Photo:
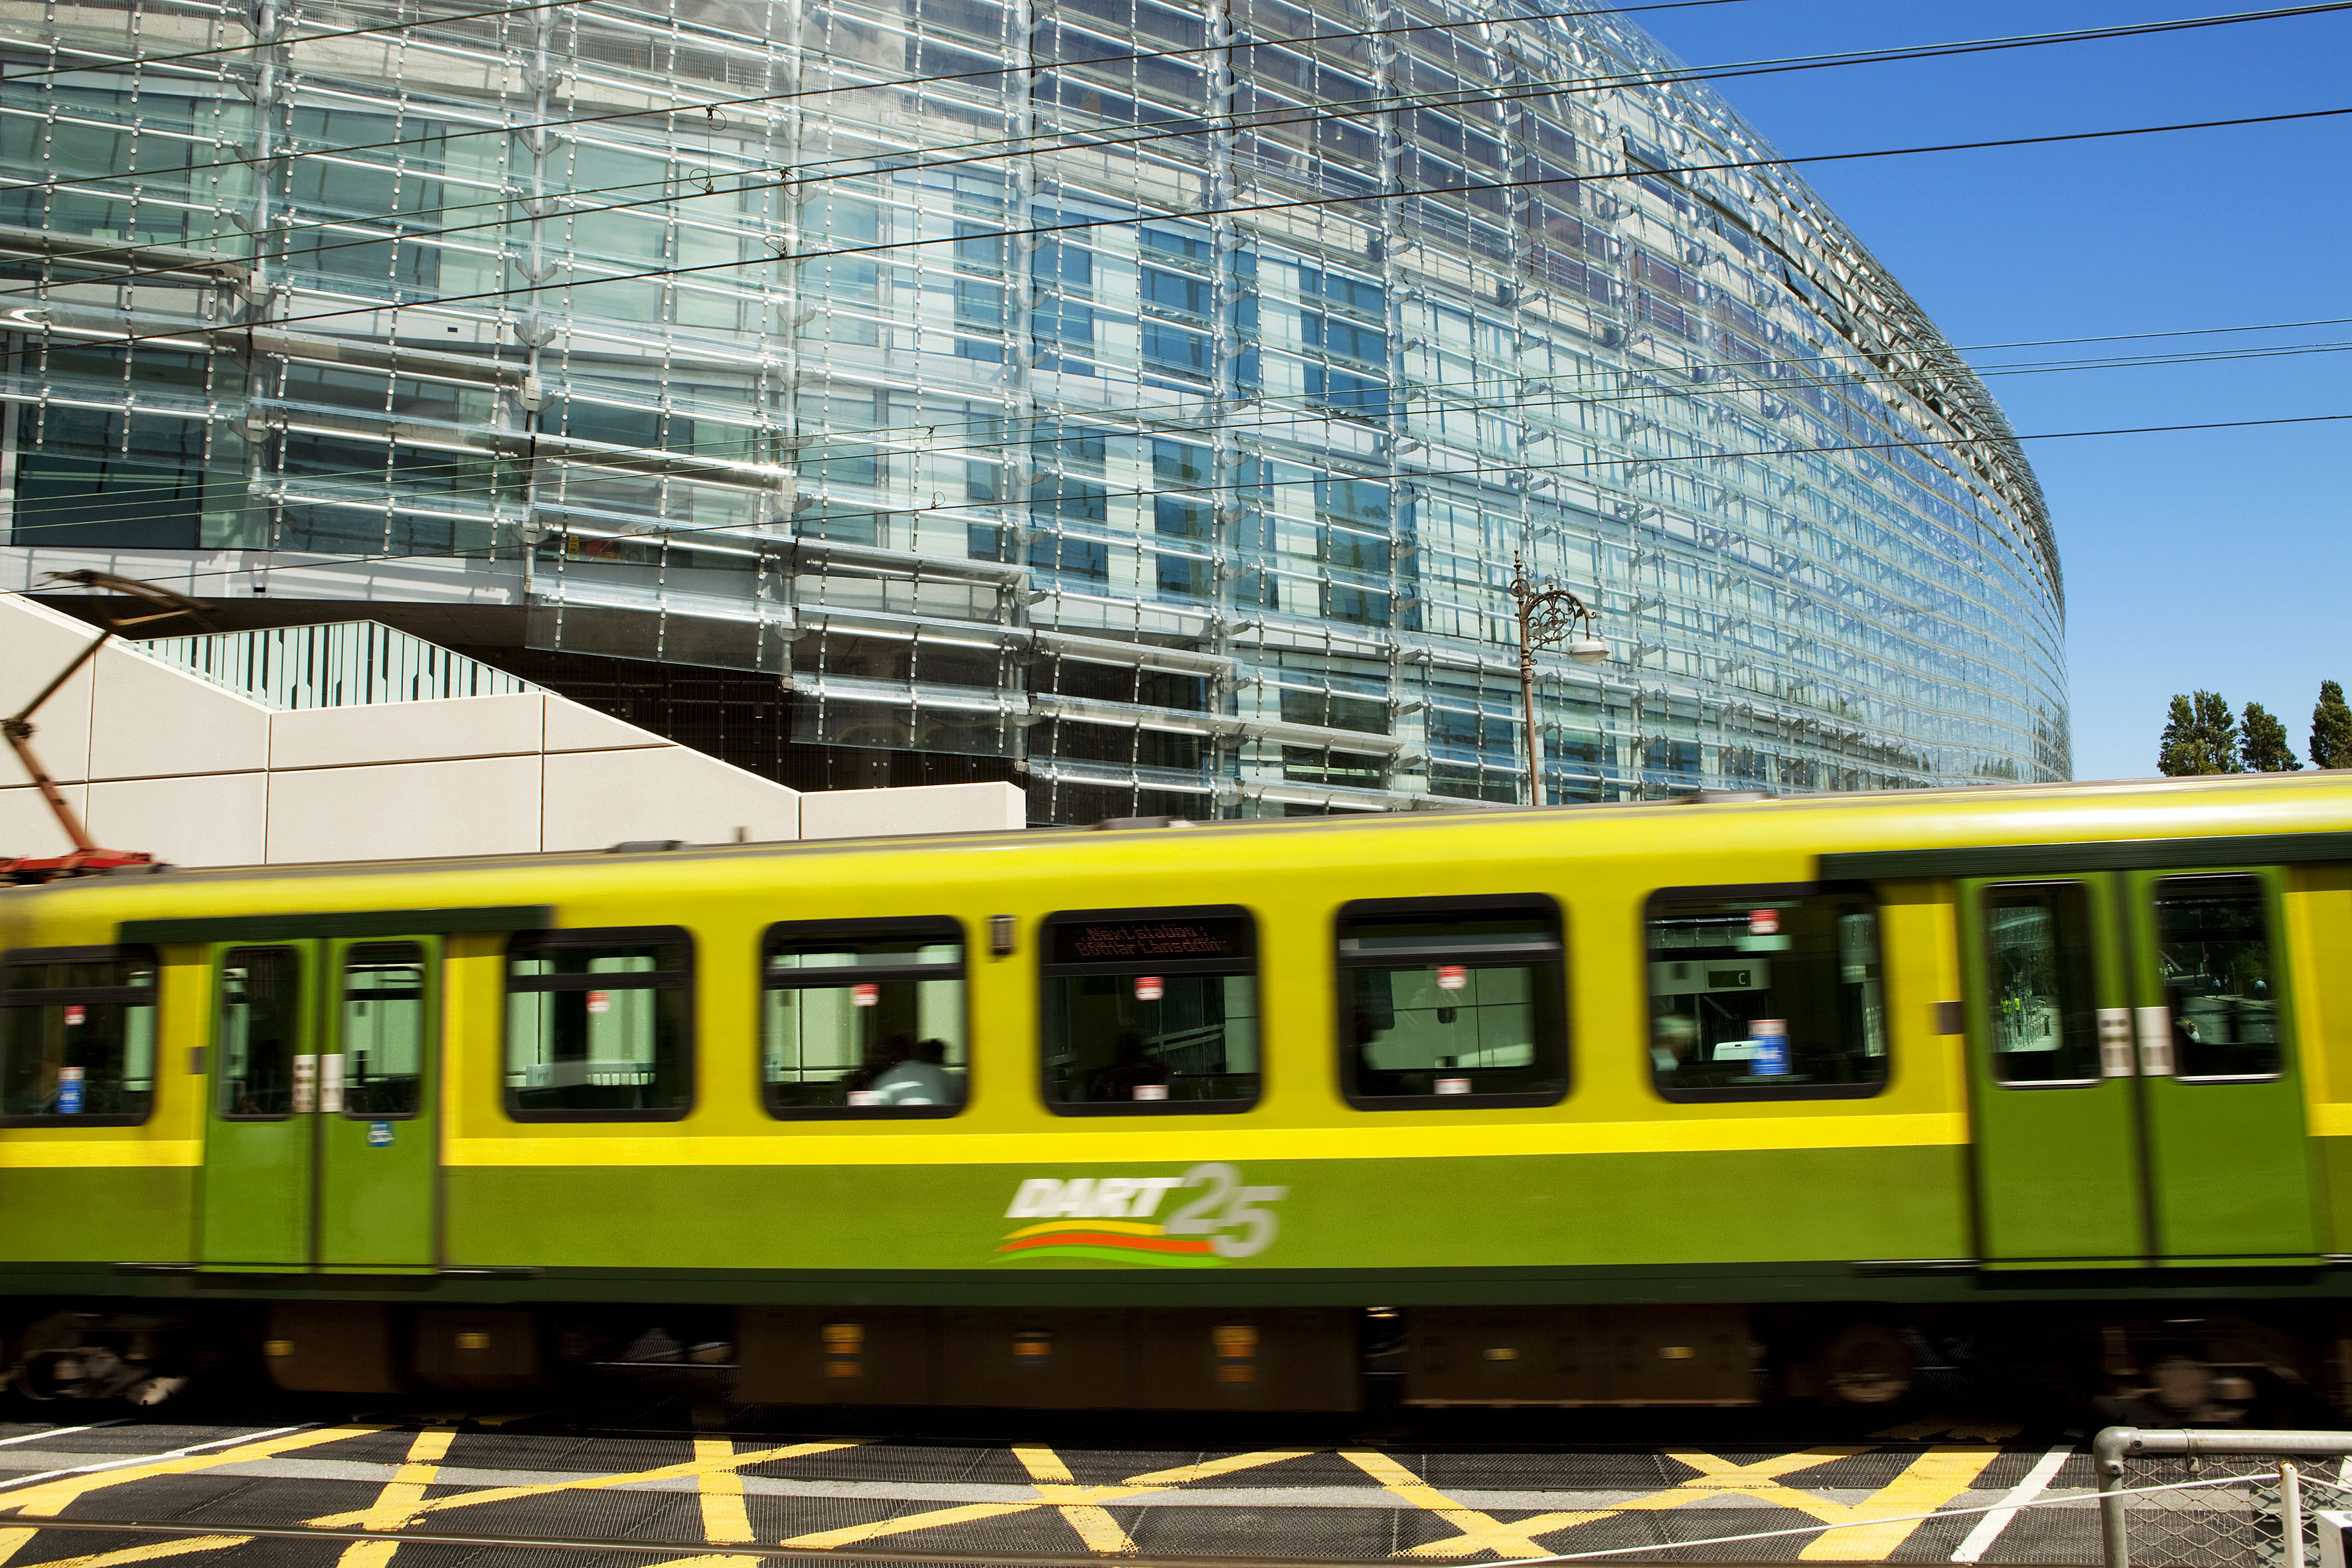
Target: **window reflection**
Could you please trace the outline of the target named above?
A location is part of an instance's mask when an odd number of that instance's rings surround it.
[[[1259,1081],[1255,929],[1245,912],[1222,910],[1055,916],[1046,923],[1043,992],[1045,1093],[1054,1109],[1132,1113],[1244,1109],[1257,1098]]]
[[[1653,900],[1648,921],[1653,1068],[1659,1089],[1668,1095],[1718,1099],[1873,1093],[1887,1078],[1886,1034],[1875,907],[1867,892],[1786,893],[1765,890],[1745,897]]]
[[[2088,891],[2080,882],[1988,888],[1982,900],[1992,1068],[1996,1080],[2005,1084],[2090,1081],[2101,1076],[2094,994],[2095,963]]]
[[[969,1068],[961,933],[950,924],[917,930],[824,932],[799,925],[771,931],[763,990],[761,1091],[770,1112],[781,1116],[814,1113],[952,1114],[966,1100]]]
[[[2280,1074],[2283,1063],[2263,885],[2252,876],[2170,877],[2157,883],[2155,907],[2159,961],[2175,1047],[2175,1074],[2181,1079],[2272,1077]]]

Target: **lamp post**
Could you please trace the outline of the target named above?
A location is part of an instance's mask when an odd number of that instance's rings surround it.
[[[1516,603],[1519,635],[1519,665],[1531,805],[1543,805],[1540,734],[1537,723],[1534,695],[1535,651],[1538,647],[1564,643],[1569,658],[1580,664],[1594,664],[1608,658],[1610,646],[1595,634],[1591,612],[1571,591],[1529,578],[1517,552],[1509,591]]]

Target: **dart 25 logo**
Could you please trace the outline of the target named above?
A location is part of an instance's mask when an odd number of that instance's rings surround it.
[[[1025,1223],[1008,1232],[995,1250],[998,1260],[1099,1261],[1174,1268],[1212,1268],[1263,1253],[1279,1235],[1279,1218],[1272,1206],[1288,1194],[1286,1186],[1245,1185],[1235,1165],[1207,1162],[1176,1176],[1033,1177],[1020,1182],[1003,1217]]]

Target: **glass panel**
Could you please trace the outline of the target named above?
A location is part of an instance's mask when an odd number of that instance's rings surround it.
[[[345,955],[343,1000],[344,1115],[357,1119],[414,1116],[418,1111],[423,1089],[423,1063],[426,1036],[425,954],[421,945],[411,943],[373,943],[352,947]]]
[[[1648,920],[1653,1064],[1661,1089],[1803,1094],[1840,1087],[1881,1085],[1887,1075],[1884,1001],[1874,907],[1865,894],[1837,894],[1654,901]]]
[[[296,1054],[300,1050],[299,955],[290,948],[247,948],[232,950],[222,960],[219,1087],[221,1115],[232,1118],[282,1118],[292,1113]]]
[[[1566,1090],[1566,1047],[1559,1009],[1559,948],[1552,922],[1533,914],[1469,911],[1415,920],[1363,919],[1343,921],[1339,943],[1350,1002],[1350,1052],[1343,1068],[1358,1099],[1559,1095]],[[1396,963],[1376,962],[1390,953]]]
[[[2252,876],[2168,878],[2158,883],[2155,899],[2158,956],[2174,1037],[2177,1076],[2182,1079],[2275,1077],[2283,1069],[2263,883]]]
[[[2095,1002],[2095,962],[2087,889],[2081,882],[1991,887],[1984,894],[1984,936],[1993,1077],[2003,1085],[2096,1081],[2101,1076]]]
[[[1179,916],[1074,921],[1050,927],[1050,963],[1066,972],[1049,974],[1044,984],[1045,1090],[1050,1102],[1142,1108],[1160,1104],[1245,1104],[1256,1100],[1259,1081],[1254,931],[1246,918]]]
[[[152,1107],[155,1033],[152,961],[142,956],[110,962],[10,964],[1,994],[42,992],[42,1001],[0,1006],[0,1118],[144,1118]]]
[[[762,1089],[767,1107],[780,1115],[810,1109],[959,1108],[966,1100],[968,1067],[963,982],[959,973],[932,979],[908,978],[903,969],[918,966],[951,970],[961,963],[961,943],[933,935],[795,940],[768,953],[762,1023]]]
[[[519,1111],[630,1112],[685,1110],[689,1101],[687,1046],[689,992],[683,981],[688,952],[682,943],[655,942],[604,946],[570,945],[519,950],[510,955],[507,1076],[509,1107]]]

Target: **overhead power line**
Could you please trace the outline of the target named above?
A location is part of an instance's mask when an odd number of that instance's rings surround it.
[[[1483,181],[1366,194],[1350,194],[1087,219],[998,231],[999,235],[1036,237],[1174,220],[1204,220],[1269,213],[1370,205],[1404,199],[1709,174],[1730,173],[1896,157],[2088,142],[2144,135],[2308,121],[2352,114],[2350,107],[2258,116],[1810,155],[1750,159],[1508,181]],[[457,295],[387,300],[217,328],[179,328],[99,340],[100,345],[182,337],[190,331],[226,331],[289,326],[403,310],[420,310],[501,300],[554,291],[719,272],[789,262],[874,255],[964,243],[968,237],[939,236],[751,258],[654,268],[564,282],[532,283]]]
[[[1194,117],[1180,127],[1128,134],[1091,134],[1061,130],[898,152],[857,153],[797,167],[767,184],[716,186],[722,176],[740,180],[753,171],[740,168],[730,175],[705,170],[701,188],[688,175],[441,207],[443,213],[511,206],[518,199],[566,200],[661,187],[644,200],[574,209],[573,214],[618,211],[888,174],[905,174],[1029,155],[1136,146],[1230,130],[1253,131],[1412,111],[1693,81],[1940,58],[2000,49],[2111,39],[2352,9],[2352,0],[2327,0],[2325,4],[2049,33],[2012,35],[1927,46],[1774,58],[1667,72],[1632,72],[1600,78],[1563,78],[1365,100],[1339,100],[1235,114]],[[1002,69],[846,84],[649,110],[446,132],[457,136],[518,133],[626,118],[945,82],[1006,74],[1017,66]],[[143,174],[58,176],[10,185],[19,191],[66,188],[236,168],[299,159],[416,146],[415,137],[386,142],[292,150]],[[306,253],[427,239],[510,226],[510,217],[425,230],[400,227],[401,213],[344,215],[257,231],[257,250],[265,236],[289,237],[366,223],[393,224],[396,232],[310,247]],[[1307,39],[1260,41],[1233,47],[1423,31],[1486,24],[1465,22],[1307,36]],[[1213,46],[1066,62],[1038,68],[1052,69],[1214,51]],[[832,174],[810,173],[845,164],[862,166]],[[1680,0],[1685,4],[1728,4],[1742,0]],[[1565,16],[1613,13],[1566,12],[1538,15]],[[1046,142],[1045,146],[1019,147],[1013,143]],[[160,268],[135,276],[160,275]]]

